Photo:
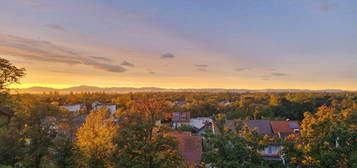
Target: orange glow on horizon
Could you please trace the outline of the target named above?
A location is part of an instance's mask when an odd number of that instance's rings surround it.
[[[351,91],[356,91],[357,89],[351,88],[339,88],[338,86],[334,87],[331,87],[327,88],[315,86],[309,87],[304,87],[303,85],[300,87],[285,86],[269,87],[254,87],[256,88],[250,87],[252,88],[246,87],[214,87],[210,86],[204,87],[200,87],[187,85],[187,87],[181,87],[179,86],[175,87],[169,86],[171,87],[160,86],[156,86],[136,85],[137,86],[129,85],[119,85],[121,86],[115,85],[84,85],[86,84],[81,85],[61,84],[44,84],[28,83],[25,83],[21,84],[14,84],[8,87],[11,89],[24,89],[34,87],[43,87],[59,89],[63,89],[72,87],[85,86],[90,86],[102,88],[118,87],[119,89],[120,87],[127,88],[136,88],[153,87],[167,89],[245,89],[254,90],[275,89],[298,89],[305,90],[303,89],[312,90],[321,90],[334,89],[338,90],[338,89],[342,90]]]

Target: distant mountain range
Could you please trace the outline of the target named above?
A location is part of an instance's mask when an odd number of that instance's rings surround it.
[[[342,92],[346,92],[343,90],[334,89],[318,90],[296,89],[264,89],[260,90],[240,89],[204,89],[170,89],[151,87],[136,88],[130,87],[112,87],[104,88],[92,86],[88,86],[84,85],[83,86],[71,87],[62,89],[58,89],[46,87],[33,87],[21,89],[14,89],[13,88],[12,93],[29,93],[36,94],[54,92],[62,93],[64,94],[72,92],[74,93],[83,92],[98,92],[115,93],[119,93],[142,92],[228,92],[234,93],[257,92],[327,92],[331,93]]]

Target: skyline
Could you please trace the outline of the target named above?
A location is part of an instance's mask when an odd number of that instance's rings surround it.
[[[350,0],[341,1],[333,0],[322,0],[314,1],[304,0],[234,1],[228,0],[223,2],[211,1],[200,2],[191,0],[183,2],[154,0],[149,3],[143,0],[125,1],[70,0],[56,1],[34,0],[6,0],[2,2],[3,8],[0,12],[0,56],[8,59],[16,65],[27,69],[27,74],[20,85],[14,85],[10,87],[22,88],[36,86],[62,88],[83,85],[103,87],[144,87],[179,88],[274,89],[332,89],[357,90],[357,65],[357,23],[352,21],[357,17],[357,2]]]

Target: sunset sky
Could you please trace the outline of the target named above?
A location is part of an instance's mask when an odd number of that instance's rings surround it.
[[[17,66],[26,68],[27,76],[22,80],[22,84],[13,87],[45,86],[60,88],[81,85],[89,85],[103,87],[152,87],[175,88],[234,88],[257,89],[273,88],[320,89],[338,89],[357,90],[357,0],[352,0],[1,0],[0,21],[0,56],[10,60]]]

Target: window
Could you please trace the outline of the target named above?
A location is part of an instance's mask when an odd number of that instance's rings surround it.
[[[293,129],[297,129],[298,128],[296,124],[294,123],[289,123],[289,127]]]
[[[272,147],[270,145],[268,148],[268,153],[271,154],[272,154]]]

